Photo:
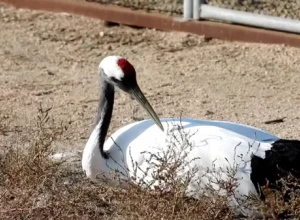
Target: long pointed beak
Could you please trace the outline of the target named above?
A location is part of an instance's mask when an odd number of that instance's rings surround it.
[[[149,114],[151,117],[155,122],[158,127],[163,131],[164,131],[164,129],[160,120],[156,113],[151,106],[141,90],[140,90],[139,86],[135,86],[130,92],[133,96],[139,103]]]

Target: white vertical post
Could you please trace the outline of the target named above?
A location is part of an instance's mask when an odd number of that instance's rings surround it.
[[[203,0],[193,0],[193,18],[194,20],[198,20],[200,16],[200,2]]]
[[[193,0],[184,0],[183,8],[184,10],[183,16],[185,20],[187,20],[192,19],[193,15]]]

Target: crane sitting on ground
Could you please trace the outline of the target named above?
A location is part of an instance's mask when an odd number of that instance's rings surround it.
[[[101,85],[101,93],[96,124],[85,146],[82,157],[82,167],[87,177],[95,181],[99,178],[113,181],[111,171],[117,171],[123,175],[123,181],[127,178],[136,183],[142,180],[154,186],[162,186],[163,182],[154,179],[157,169],[152,165],[160,161],[156,158],[171,150],[175,152],[173,156],[183,158],[182,168],[175,170],[178,179],[187,176],[189,172],[195,172],[186,190],[186,195],[195,197],[211,179],[210,174],[204,175],[208,169],[221,171],[220,179],[226,180],[225,170],[236,163],[236,170],[234,177],[238,183],[230,200],[232,204],[237,205],[237,199],[252,193],[264,200],[264,196],[261,188],[267,184],[276,187],[277,180],[285,174],[282,170],[288,171],[300,178],[300,141],[282,139],[274,135],[259,129],[245,125],[225,121],[203,120],[198,120],[186,118],[170,118],[160,119],[146,99],[138,85],[135,70],[127,59],[117,56],[107,56],[99,63],[99,70]],[[111,119],[113,110],[115,86],[129,94],[140,103],[149,114],[156,124],[151,120],[144,120],[129,124],[119,129],[105,140]],[[186,140],[180,138],[183,131],[192,135]],[[215,189],[219,189],[220,185],[216,182],[211,184]],[[188,143],[189,147],[182,148]]]

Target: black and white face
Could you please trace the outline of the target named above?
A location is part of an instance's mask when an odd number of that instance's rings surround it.
[[[104,80],[109,83],[119,88],[130,95],[141,104],[143,108],[147,111],[152,118],[160,128],[162,130],[164,130],[162,125],[157,115],[145,97],[143,93],[140,89],[137,83],[136,76],[136,72],[132,64],[126,59],[119,56],[107,56],[100,62],[99,67],[99,71]]]
[[[119,56],[109,56],[105,58],[100,62],[99,66],[99,70],[102,75],[105,79],[108,82],[128,93],[129,92],[136,87],[138,87],[136,79],[136,72],[132,64],[131,64],[125,59]]]

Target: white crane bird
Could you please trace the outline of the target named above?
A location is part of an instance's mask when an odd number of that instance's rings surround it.
[[[191,181],[187,189],[187,195],[195,196],[199,192],[196,177],[205,183],[209,183],[208,178],[202,175],[208,168],[218,170],[225,170],[236,163],[236,177],[239,185],[234,192],[236,198],[253,193],[263,198],[261,187],[265,185],[267,181],[272,185],[281,177],[281,168],[299,175],[300,167],[300,140],[286,140],[259,129],[245,125],[223,121],[197,120],[185,118],[168,118],[160,120],[141,91],[137,83],[135,69],[126,59],[118,56],[107,56],[100,62],[99,67],[101,86],[101,93],[96,124],[85,146],[82,157],[82,167],[87,177],[95,181],[99,178],[104,177],[112,180],[111,171],[116,170],[124,174],[124,178],[133,177],[136,183],[142,179],[149,183],[153,180],[155,172],[152,161],[157,160],[150,154],[158,155],[172,149],[180,149],[180,145],[184,145],[184,139],[170,146],[171,137],[177,136],[184,132],[192,134],[188,141],[192,147],[183,149],[184,153],[177,151],[178,155],[186,153],[184,166],[177,172],[178,178],[183,176],[196,167],[199,171],[194,177],[195,182]],[[105,141],[113,110],[115,86],[134,97],[148,112],[156,124],[151,120],[144,120],[129,124],[119,129]],[[213,187],[218,189],[218,184],[214,182]],[[238,202],[233,198],[233,205]],[[154,185],[163,184],[156,181]],[[222,174],[220,178],[226,178]]]

